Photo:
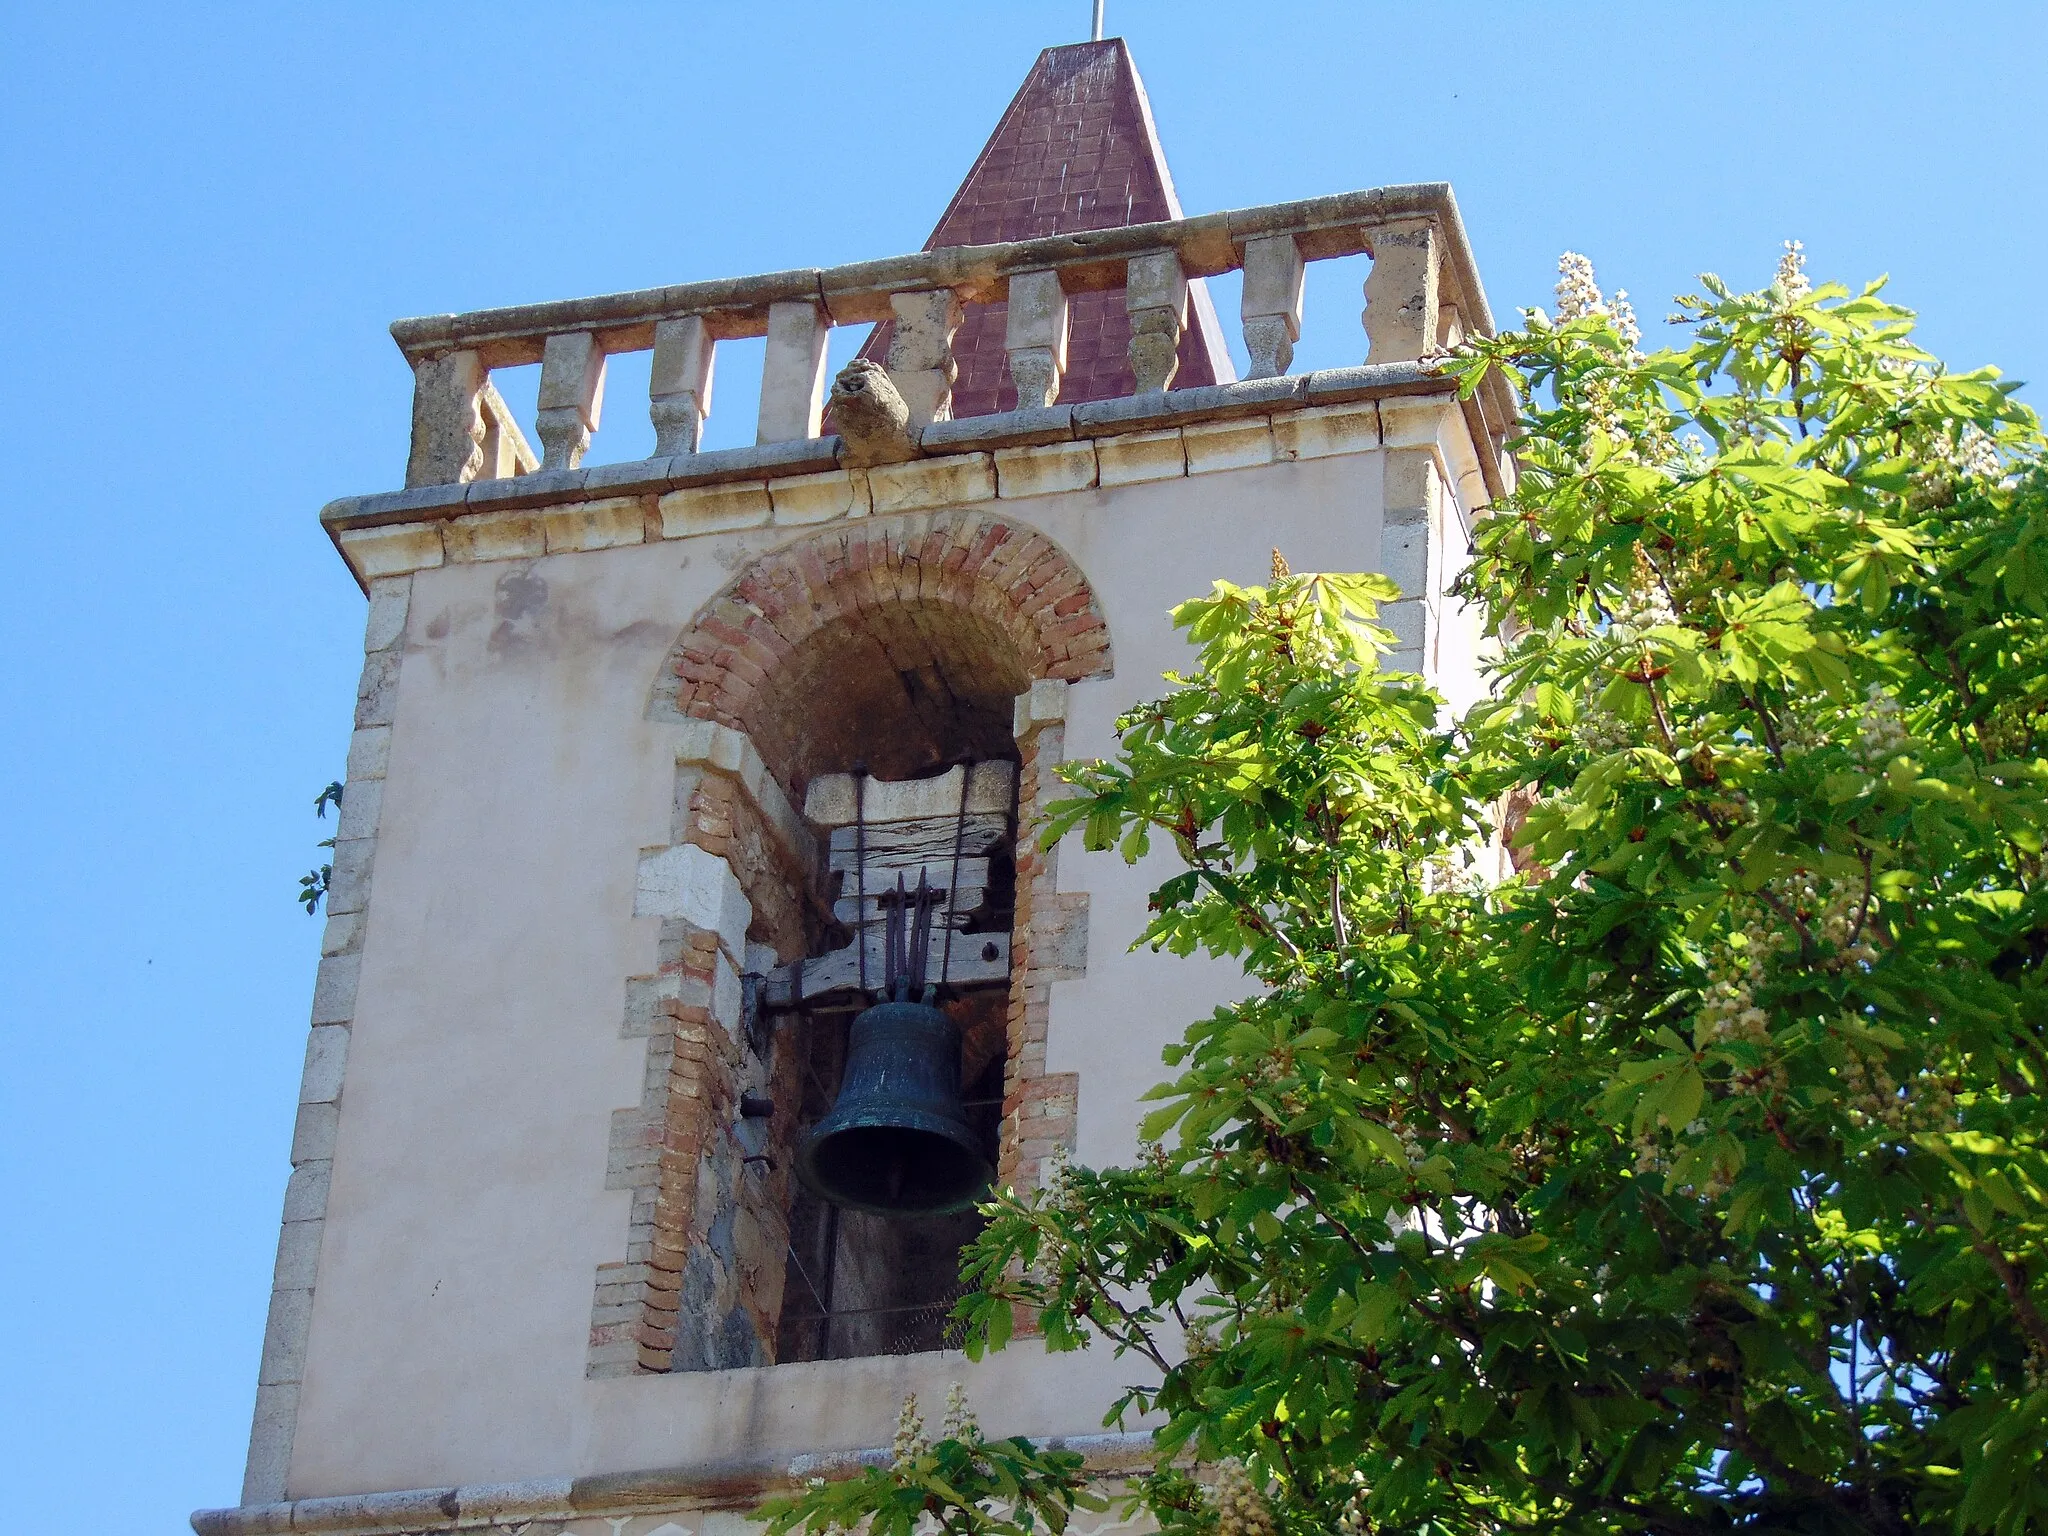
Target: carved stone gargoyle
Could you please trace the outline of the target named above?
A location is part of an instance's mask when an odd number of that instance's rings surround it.
[[[919,451],[910,427],[909,409],[884,368],[869,360],[855,358],[837,374],[830,393],[829,409],[842,441],[842,462],[850,467],[899,462],[917,457]]]

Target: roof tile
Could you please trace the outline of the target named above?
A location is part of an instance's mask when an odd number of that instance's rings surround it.
[[[1121,38],[1044,49],[924,248],[1001,242],[1182,216],[1142,85]],[[1127,354],[1129,331],[1122,289],[1072,296],[1067,368],[1059,399],[1071,403],[1122,397],[1135,387]],[[1006,304],[970,305],[955,343],[954,416],[969,417],[1016,407],[1003,347]],[[1195,279],[1175,387],[1193,387],[1231,381],[1235,375],[1206,286]],[[891,326],[883,324],[862,349],[863,357],[885,359]]]

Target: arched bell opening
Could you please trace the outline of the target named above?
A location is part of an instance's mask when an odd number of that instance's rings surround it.
[[[832,781],[862,769],[879,813],[955,828],[959,793],[973,783],[975,841],[958,849],[975,867],[955,871],[951,838],[925,871],[928,886],[944,886],[952,959],[933,958],[939,1003],[959,1038],[957,1113],[977,1158],[1028,1186],[1053,1148],[1072,1145],[1077,1083],[1047,1067],[1050,984],[1084,968],[1086,897],[1060,894],[1054,855],[1018,838],[1017,796],[1042,806],[1062,752],[1065,684],[1111,673],[1110,635],[1089,583],[1068,555],[1040,532],[985,511],[968,509],[851,521],[760,554],[697,612],[668,655],[649,701],[649,719],[679,726],[673,842],[642,857],[643,915],[662,915],[660,974],[629,979],[626,1030],[650,1037],[644,1099],[614,1119],[611,1185],[633,1191],[625,1258],[598,1268],[589,1371],[594,1375],[729,1368],[943,1347],[961,1247],[978,1225],[972,1213],[900,1219],[815,1199],[796,1177],[804,1134],[840,1101],[850,1022],[878,992],[859,972],[883,960],[854,938],[887,904],[852,881],[850,817],[830,811]],[[733,892],[746,898],[745,933],[731,926]]]
[[[1010,927],[1014,914],[1014,697],[1031,683],[1025,661],[1002,628],[973,609],[941,602],[901,602],[864,610],[821,627],[794,649],[770,680],[776,707],[754,736],[808,806],[825,856],[820,896],[837,919],[805,969],[804,995],[778,1030],[798,1102],[771,1154],[805,1174],[788,1182],[788,1257],[773,1357],[780,1362],[924,1351],[949,1346],[960,1251],[982,1225],[973,1208],[933,1214],[904,1208],[946,1201],[919,1180],[981,1194],[984,1178],[958,1179],[970,1163],[991,1176],[998,1160],[1005,1059]],[[935,899],[921,977],[943,1019],[935,1032],[916,1018],[922,986],[902,992],[909,1001],[866,1012],[885,992],[887,962],[870,941],[897,901],[900,946],[909,947],[916,899],[914,867]],[[958,1073],[939,1096],[950,1100],[928,1130],[906,1084]],[[942,1036],[955,1062],[919,1062]],[[1000,805],[991,808],[988,785],[1002,785]],[[867,947],[849,975],[843,957]],[[847,789],[853,789],[853,825],[847,825]],[[856,1022],[870,1038],[864,1059]]]

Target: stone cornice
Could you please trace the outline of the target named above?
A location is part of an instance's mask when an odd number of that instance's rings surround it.
[[[735,1508],[750,1505],[769,1492],[788,1488],[808,1478],[842,1479],[890,1462],[894,1453],[887,1447],[780,1459],[756,1458],[617,1473],[307,1499],[278,1503],[196,1511],[189,1520],[197,1536],[280,1536],[296,1532],[321,1532],[331,1536],[366,1536],[386,1532],[451,1532],[541,1520],[562,1521],[685,1507]],[[1080,1452],[1090,1471],[1113,1473],[1149,1463],[1153,1437],[1143,1431],[1048,1439],[1042,1446]]]
[[[1363,416],[1354,408],[1409,396],[1455,403],[1456,385],[1428,364],[1402,361],[932,423],[918,437],[922,458],[850,473],[840,468],[840,439],[825,437],[341,498],[322,509],[321,520],[359,580],[466,559],[518,558],[777,522],[810,523],[841,515],[901,511],[1170,476],[1146,469],[1088,467],[1055,484],[1032,472],[1030,449],[1052,457],[1060,445],[1135,462],[1187,428],[1171,476],[1379,446],[1385,435],[1376,423],[1369,438],[1310,430],[1322,418]],[[1506,431],[1483,394],[1459,402],[1484,480],[1485,500],[1504,494],[1512,468],[1497,447]],[[1188,445],[1230,436],[1229,423],[1246,423],[1245,444],[1207,454]],[[1305,446],[1256,441],[1260,426],[1283,436],[1289,422]]]

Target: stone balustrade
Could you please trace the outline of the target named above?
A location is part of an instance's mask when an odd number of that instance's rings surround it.
[[[1243,272],[1242,326],[1252,380],[1285,377],[1300,333],[1305,264],[1360,254],[1371,257],[1362,318],[1369,365],[1417,364],[1467,331],[1490,331],[1491,320],[1450,187],[1439,183],[1384,188],[1224,213],[986,246],[953,247],[872,262],[679,285],[590,298],[401,320],[391,330],[416,374],[407,487],[443,486],[577,468],[602,420],[606,359],[619,353],[652,350],[649,412],[660,458],[696,454],[711,405],[717,346],[722,339],[766,337],[756,442],[764,446],[817,439],[826,402],[827,337],[832,326],[894,322],[886,370],[908,408],[913,432],[950,419],[954,337],[966,305],[1007,302],[1006,349],[1022,412],[1054,405],[1066,363],[1068,296],[1122,287],[1131,321],[1130,358],[1138,395],[1159,395],[1171,388],[1193,278]],[[537,363],[541,367],[534,451],[490,381],[491,369]]]

